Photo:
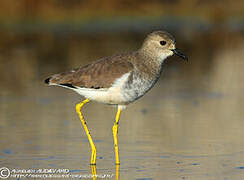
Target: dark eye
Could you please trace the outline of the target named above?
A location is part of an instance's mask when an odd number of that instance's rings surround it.
[[[164,41],[160,41],[160,43],[162,46],[166,45],[166,41],[162,40]]]

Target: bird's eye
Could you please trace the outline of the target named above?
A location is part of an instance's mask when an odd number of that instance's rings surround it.
[[[166,45],[166,41],[162,40],[164,41],[160,41],[160,43],[162,46]]]

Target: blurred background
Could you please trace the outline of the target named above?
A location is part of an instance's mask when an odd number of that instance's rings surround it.
[[[84,65],[102,57],[124,52],[137,50],[141,45],[146,35],[154,30],[166,30],[176,37],[177,47],[189,57],[189,62],[184,62],[175,57],[171,57],[165,62],[163,75],[155,87],[142,98],[129,106],[122,114],[119,130],[119,140],[121,161],[120,172],[120,179],[135,179],[139,180],[164,179],[244,179],[244,173],[244,128],[243,114],[244,100],[243,96],[244,84],[244,0],[153,0],[149,1],[143,0],[106,0],[102,1],[94,0],[45,0],[9,0],[0,2],[0,143],[0,165],[11,169],[36,168],[63,168],[70,169],[73,173],[90,174],[89,163],[90,155],[88,141],[73,107],[83,98],[73,92],[59,87],[48,87],[44,85],[43,80],[50,75]],[[91,133],[94,138],[98,153],[97,174],[115,174],[112,129],[113,121],[116,111],[114,107],[91,102],[85,107],[84,112]]]

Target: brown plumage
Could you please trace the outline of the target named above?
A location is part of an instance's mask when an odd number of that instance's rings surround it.
[[[132,55],[133,54],[124,54],[122,55],[116,55],[98,60],[91,64],[66,72],[58,74],[56,74],[52,76],[46,80],[46,83],[51,84],[55,84],[69,86],[76,86],[81,87],[98,89],[101,88],[107,88],[111,87],[111,86],[115,80],[121,76],[121,74],[125,74],[133,69],[133,64],[129,61]]]

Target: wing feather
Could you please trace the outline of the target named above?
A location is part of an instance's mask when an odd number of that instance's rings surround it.
[[[45,80],[46,83],[52,85],[57,85],[66,86],[70,88],[81,87],[98,89],[101,88],[108,88],[112,86],[116,79],[120,77],[124,74],[130,72],[133,68],[133,64],[127,60],[127,58],[131,58],[124,55],[116,55],[118,56],[114,56],[106,58],[101,59],[91,64],[66,72],[58,74],[56,74]]]

